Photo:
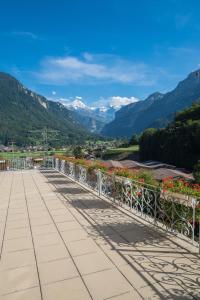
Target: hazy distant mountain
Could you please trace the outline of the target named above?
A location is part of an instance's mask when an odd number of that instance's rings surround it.
[[[129,98],[121,97],[112,97],[112,99],[105,105],[95,106],[97,107],[89,106],[87,105],[83,102],[81,97],[77,97],[74,101],[60,101],[66,108],[74,112],[74,115],[76,119],[86,127],[86,128],[92,132],[99,133],[105,125],[106,124],[112,121],[115,117],[115,113],[122,107],[126,105],[131,102],[135,103],[140,100],[134,97]]]
[[[71,144],[78,143],[84,140],[89,134],[77,120],[74,116],[73,113],[60,103],[49,101],[45,98],[25,88],[18,80],[6,73],[0,72],[0,144],[6,144],[12,141],[19,145],[23,145],[37,142],[39,138],[42,139],[41,133],[39,134],[34,130],[40,130],[46,127],[52,130],[56,130],[55,134],[49,138],[51,143],[55,145]]]
[[[121,108],[116,114],[115,119],[111,122],[105,125],[101,133],[106,136],[117,137],[115,136],[126,137],[130,137],[134,133],[141,133],[145,129],[150,127],[161,128],[166,126],[174,117],[175,113],[190,106],[194,102],[200,100],[200,70],[196,70],[198,71],[193,72],[184,80],[179,83],[175,89],[170,92],[163,94],[157,92],[148,97],[146,100],[131,104]]]

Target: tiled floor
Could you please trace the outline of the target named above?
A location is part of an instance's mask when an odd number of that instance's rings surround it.
[[[125,213],[81,187],[69,179],[54,171],[35,171],[9,172],[0,172],[0,252],[1,256],[0,269],[0,300],[64,300],[111,299],[116,300],[159,299],[200,299],[200,258],[193,252],[188,251],[188,247],[183,243],[181,247],[175,238],[170,239],[163,233],[156,230],[135,217]],[[191,247],[191,251],[198,251]]]

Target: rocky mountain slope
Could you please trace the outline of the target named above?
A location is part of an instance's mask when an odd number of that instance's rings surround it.
[[[18,80],[6,73],[0,72],[0,144],[7,144],[13,140],[18,145],[24,145],[32,143],[34,144],[38,142],[42,139],[40,130],[47,128],[55,131],[50,138],[50,143],[54,145],[73,144],[83,141],[89,134],[77,120],[71,111],[61,104],[52,101],[48,101],[45,97],[39,95],[25,88]]]
[[[147,128],[151,127],[160,128],[165,127],[173,118],[177,112],[190,106],[194,102],[200,100],[200,69],[189,74],[187,78],[179,83],[175,89],[170,92],[163,94],[157,92],[147,98],[146,100],[137,102],[137,103],[130,104],[120,109],[116,114],[115,119],[111,122],[105,125],[101,133],[106,136],[117,137],[115,136],[125,137],[129,137],[135,133],[140,133]]]
[[[61,101],[61,102],[65,107],[73,112],[76,119],[86,128],[91,132],[98,133],[100,133],[104,126],[108,123],[114,120],[115,116],[115,113],[122,107],[126,105],[127,100],[135,103],[140,100],[134,97],[129,98],[113,97],[114,98],[122,98],[114,101],[112,100],[108,101],[106,105],[102,105],[93,107],[88,105],[87,105],[83,102],[81,97],[77,97],[74,101]],[[120,103],[117,101],[121,100]]]

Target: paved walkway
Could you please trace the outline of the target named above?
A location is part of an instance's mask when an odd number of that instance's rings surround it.
[[[196,255],[189,252],[185,246],[178,246],[176,239],[168,239],[165,234],[160,233],[137,218],[125,213],[81,187],[69,179],[54,171],[25,171],[21,172],[0,172],[0,252],[1,257],[0,272],[0,300],[83,300],[94,299],[101,300],[106,299],[121,300],[154,299],[200,299],[200,258]]]

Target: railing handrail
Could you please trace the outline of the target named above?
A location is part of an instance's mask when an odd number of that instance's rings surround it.
[[[165,194],[162,193],[162,189],[160,187],[154,186],[129,178],[103,172],[99,169],[95,169],[89,172],[87,167],[79,164],[75,164],[71,161],[63,159],[55,158],[53,164],[55,169],[67,175],[77,181],[98,192],[100,196],[103,195],[109,198],[117,204],[138,214],[143,218],[147,220],[152,224],[158,227],[161,227],[172,233],[183,236],[193,242],[193,244],[198,243],[200,250],[200,241],[197,243],[198,229],[200,232],[200,223],[199,216],[200,214],[199,199],[194,197],[178,199],[176,193],[169,191]],[[195,200],[193,202],[187,200]],[[178,194],[182,196],[184,194]]]

